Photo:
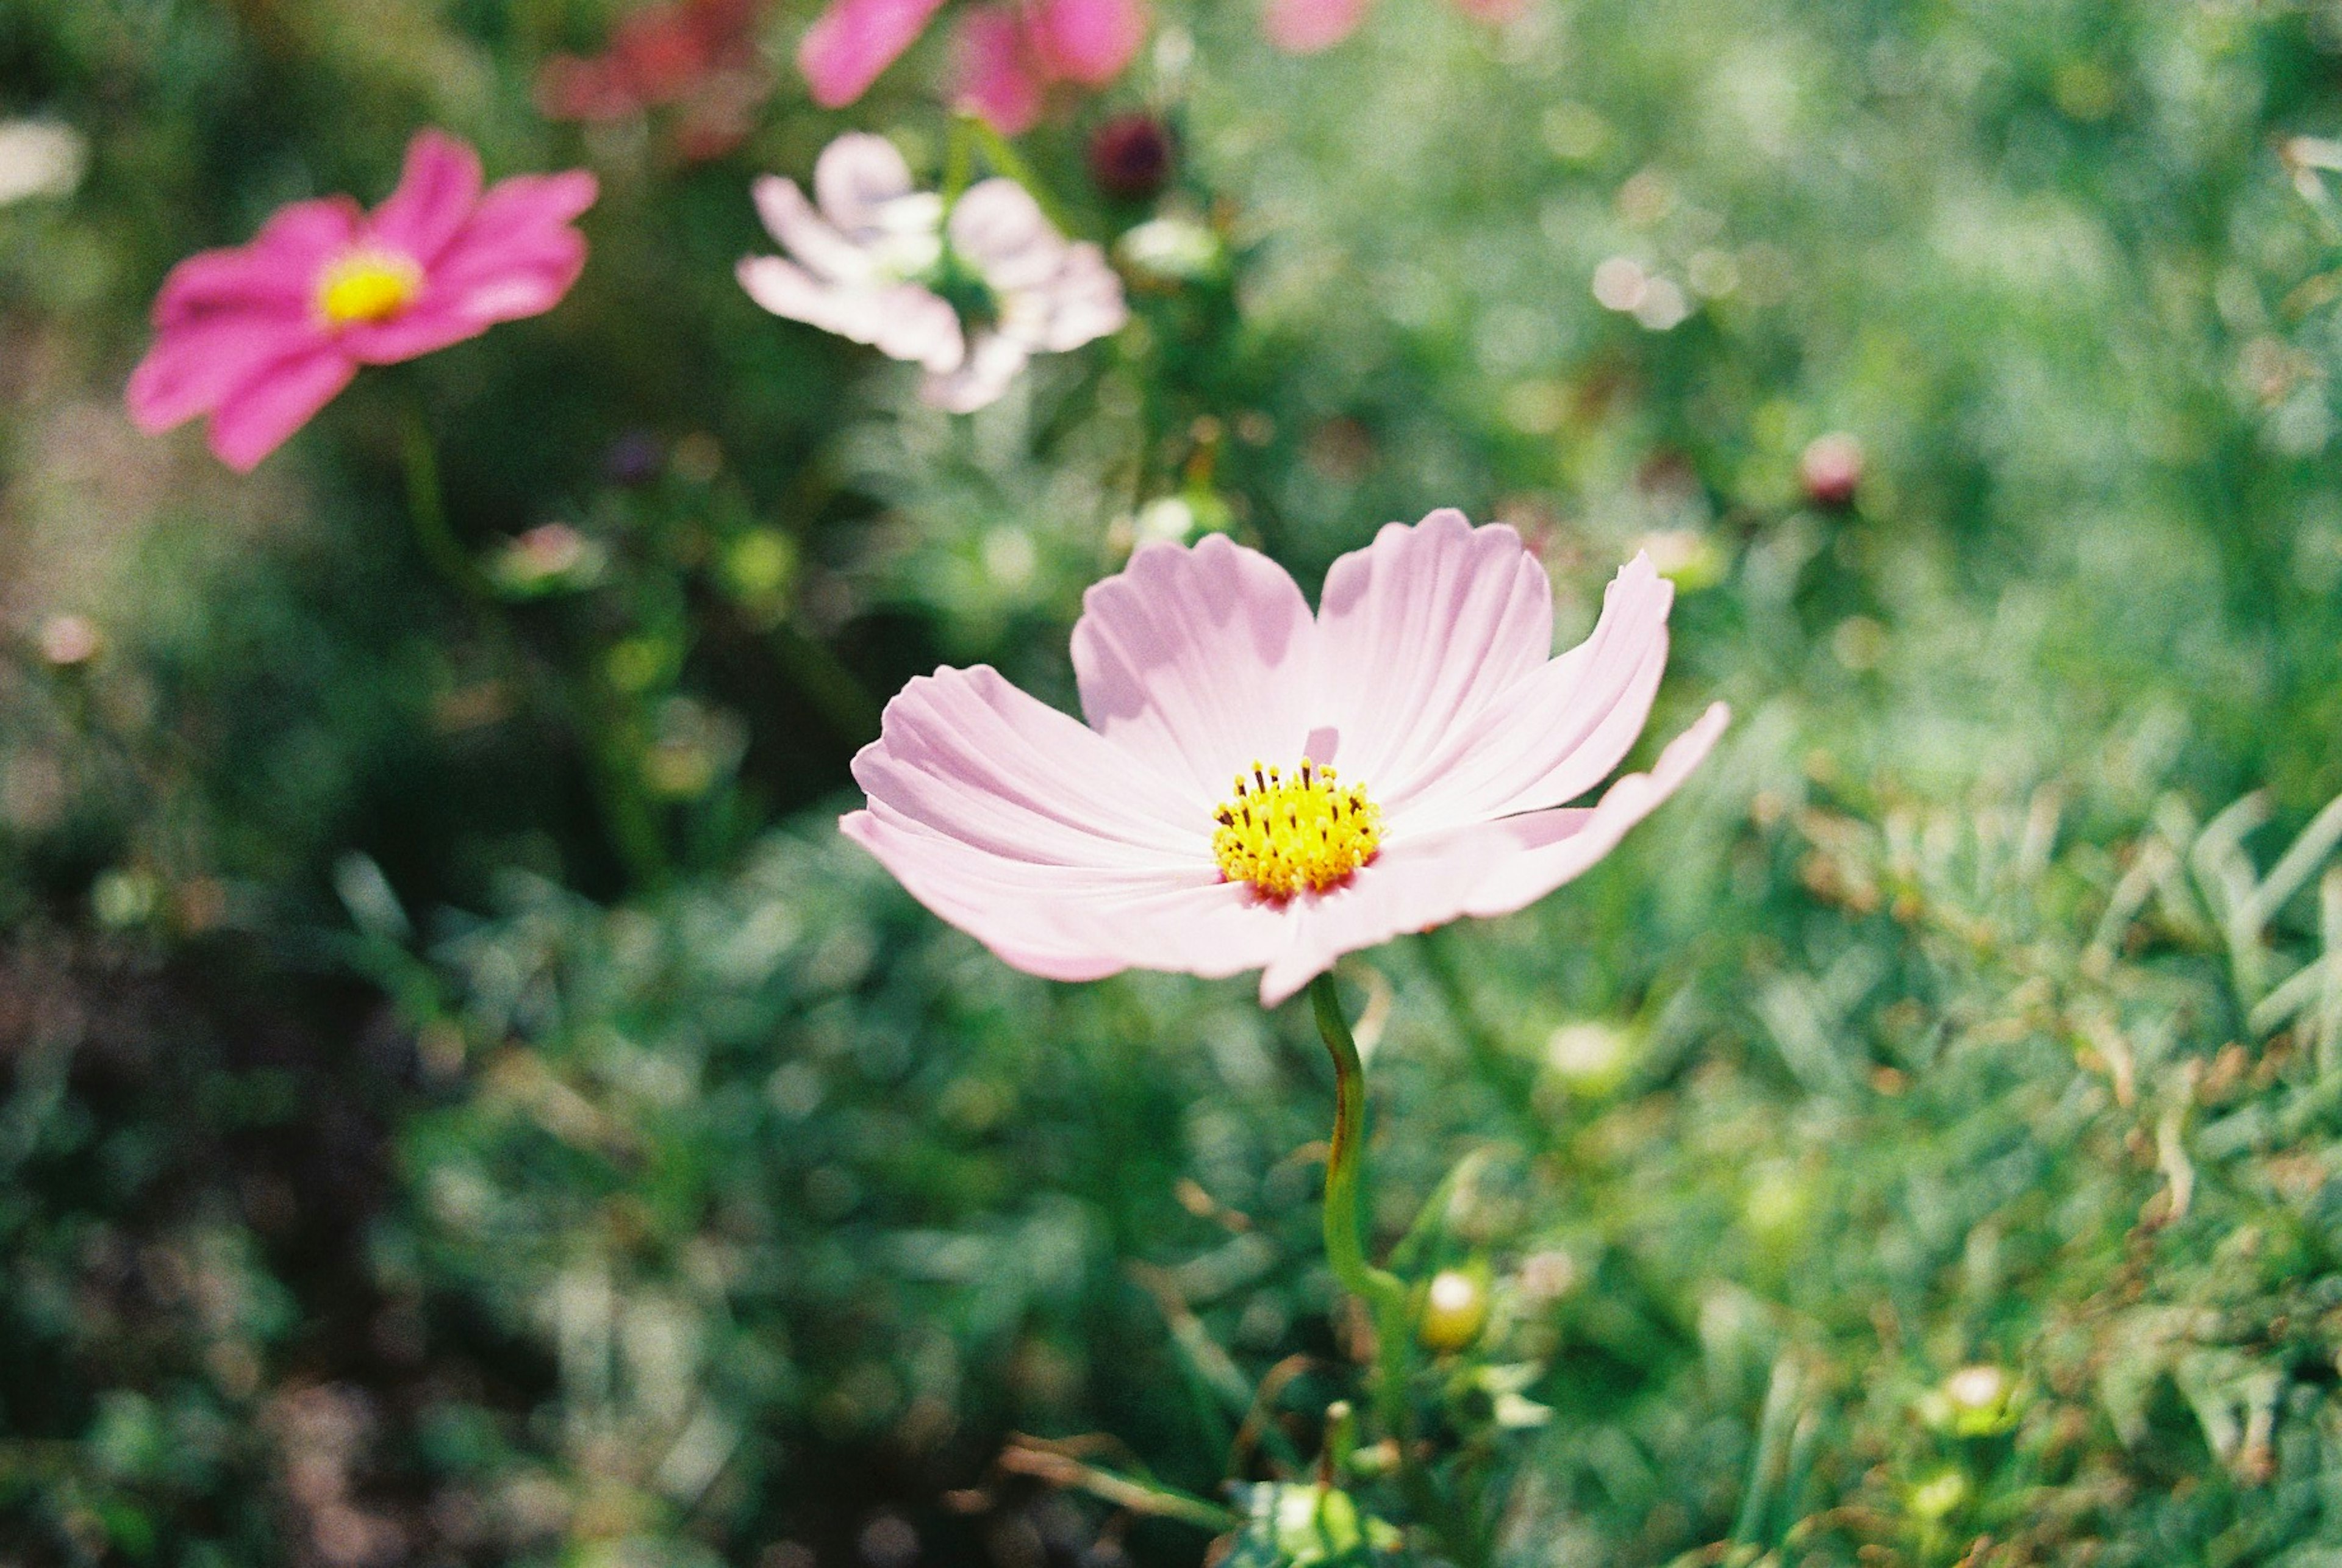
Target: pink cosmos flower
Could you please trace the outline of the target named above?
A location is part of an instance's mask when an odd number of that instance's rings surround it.
[[[583,268],[586,244],[571,223],[596,199],[596,178],[583,171],[506,179],[483,193],[482,165],[471,146],[428,129],[411,143],[400,185],[371,215],[345,196],[303,201],[280,210],[248,246],[200,253],[174,267],[154,305],[155,343],[130,379],[125,401],[134,422],[152,434],[209,413],[211,450],[239,473],[255,467],[345,387],[361,365],[407,360],[479,335],[496,323],[543,314],[562,299]]]
[[[1120,75],[1143,42],[1148,18],[1144,0],[1014,0],[971,10],[958,35],[957,99],[1006,134],[1017,134],[1037,119],[1047,90],[1059,83],[1098,88]],[[833,0],[801,42],[798,59],[817,104],[833,109],[852,103],[926,31],[943,0]]]
[[[1126,67],[1144,41],[1149,18],[1142,0],[1016,0],[973,7],[963,15],[956,40],[955,99],[962,108],[980,115],[1004,135],[1019,135],[1038,121],[1052,89],[1063,84],[1094,89],[1110,84]]]
[[[1119,280],[1096,244],[1070,242],[1051,225],[1028,191],[1009,178],[988,178],[965,192],[946,216],[941,196],[916,190],[900,153],[880,135],[850,132],[827,146],[816,165],[812,201],[791,180],[769,175],[753,188],[765,225],[788,254],[745,258],[736,270],[742,287],[764,309],[874,346],[894,358],[925,365],[926,400],[954,412],[971,412],[998,399],[1036,353],[1065,352],[1119,329],[1128,316]],[[948,281],[971,305],[967,320],[939,290]]]
[[[1217,977],[1258,968],[1263,1004],[1276,1005],[1346,953],[1466,915],[1490,916],[1522,908],[1596,863],[1704,759],[1728,717],[1719,703],[1663,751],[1652,773],[1624,775],[1592,804],[1572,805],[1617,766],[1643,728],[1666,663],[1671,587],[1641,555],[1620,570],[1589,639],[1551,658],[1552,606],[1546,573],[1507,526],[1476,527],[1446,509],[1411,527],[1394,524],[1333,566],[1314,617],[1288,574],[1265,556],[1212,534],[1192,547],[1151,544],[1088,593],[1071,651],[1086,724],[1038,703],[983,665],[916,679],[886,708],[882,734],[853,764],[869,803],[841,824],[928,907],[1027,973],[1077,981],[1139,966]]]

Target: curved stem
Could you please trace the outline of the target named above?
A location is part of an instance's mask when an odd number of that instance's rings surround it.
[[[1363,1064],[1343,1013],[1331,973],[1319,974],[1310,984],[1310,997],[1318,1029],[1334,1062],[1336,1078],[1336,1123],[1329,1148],[1323,1223],[1328,1261],[1341,1285],[1366,1303],[1374,1319],[1377,1348],[1375,1406],[1386,1433],[1400,1443],[1403,1462],[1410,1427],[1406,1393],[1409,1367],[1408,1292],[1397,1276],[1369,1263],[1365,1253],[1359,1203],[1364,1155],[1365,1090]]]
[[[446,518],[435,446],[423,416],[410,400],[402,409],[402,455],[409,520],[419,549],[430,564],[467,597],[486,602],[495,598],[493,585],[455,534]]]

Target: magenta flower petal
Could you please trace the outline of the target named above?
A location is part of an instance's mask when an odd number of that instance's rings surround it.
[[[125,401],[134,422],[146,434],[160,434],[218,406],[227,397],[273,368],[327,342],[325,333],[303,316],[256,313],[190,321],[159,336],[130,376]]]
[[[1056,78],[1096,88],[1114,81],[1129,64],[1145,40],[1149,17],[1143,0],[1034,0],[1030,19],[1030,35],[1037,51]]]
[[[437,260],[442,250],[472,216],[483,186],[483,170],[475,149],[435,129],[425,129],[410,143],[400,184],[371,217],[368,237],[385,249],[407,256],[426,266]]]
[[[1339,764],[1349,775],[1373,784],[1386,809],[1415,785],[1448,736],[1524,676],[1547,664],[1552,645],[1551,588],[1542,567],[1508,526],[1473,527],[1458,511],[1442,508],[1414,526],[1387,524],[1367,548],[1340,557],[1326,576],[1318,615],[1328,708],[1316,719],[1339,730]]]
[[[287,439],[346,386],[355,375],[356,364],[333,345],[321,345],[277,363],[225,397],[213,414],[209,439],[212,451],[233,470],[246,473]]]
[[[1364,19],[1369,0],[1267,0],[1263,14],[1263,30],[1273,45],[1290,54],[1309,54],[1330,48],[1348,37]]]
[[[826,108],[839,108],[859,97],[877,76],[919,37],[941,4],[941,0],[834,0],[803,36],[797,59],[816,103]]]
[[[1308,736],[1316,672],[1316,628],[1298,588],[1280,565],[1215,534],[1189,548],[1157,543],[1137,550],[1123,572],[1090,587],[1072,638],[1072,658],[1088,724],[1134,759],[1138,770],[1170,782],[1196,802],[1199,814],[1224,797],[1233,774],[1257,758],[1285,765],[1296,759]]]
[[[333,257],[355,245],[363,215],[355,204],[344,196],[298,202],[278,211],[247,246],[201,252],[175,265],[158,294],[151,316],[158,331],[230,315],[265,314],[306,318],[314,314],[315,274]]]
[[[369,218],[345,196],[296,203],[278,212],[247,246],[192,256],[174,269],[155,300],[155,342],[131,376],[125,401],[139,427],[154,433],[209,412],[213,449],[234,467],[248,470],[345,386],[359,365],[408,359],[479,334],[492,325],[547,311],[572,287],[585,262],[586,243],[570,223],[596,199],[596,181],[584,172],[510,179],[481,194],[478,159],[470,148],[440,132],[425,131],[414,139],[398,190]]]
[[[1005,135],[1018,135],[1040,120],[1046,85],[1029,50],[1023,16],[1010,5],[993,5],[975,6],[961,15],[954,41],[954,99],[958,107],[980,116]]]
[[[1466,916],[1488,917],[1517,911],[1577,876],[1609,853],[1633,826],[1667,799],[1708,754],[1728,720],[1728,709],[1719,702],[1666,747],[1651,773],[1624,775],[1590,808],[1560,808],[1472,824],[1393,844],[1346,885],[1296,910],[1294,941],[1263,972],[1260,997],[1265,1007],[1279,1004],[1344,954]]]

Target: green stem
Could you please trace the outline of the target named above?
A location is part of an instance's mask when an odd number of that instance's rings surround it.
[[[965,114],[953,116],[948,135],[946,166],[942,188],[944,205],[946,211],[971,184],[976,118]]]
[[[1046,185],[1038,180],[1015,146],[996,128],[979,115],[965,115],[960,122],[968,126],[986,154],[986,160],[997,173],[1006,175],[1026,188],[1050,222],[1061,234],[1071,235],[1074,231],[1064,210],[1059,206]]]
[[[1386,1433],[1400,1443],[1403,1464],[1411,1426],[1406,1394],[1409,1353],[1407,1289],[1399,1277],[1369,1263],[1365,1253],[1360,1212],[1360,1188],[1363,1173],[1365,1104],[1364,1070],[1354,1038],[1343,1015],[1334,978],[1327,972],[1311,982],[1310,996],[1317,1027],[1334,1062],[1336,1077],[1336,1123],[1329,1149],[1323,1216],[1325,1243],[1330,1266],[1343,1287],[1366,1304],[1374,1319],[1377,1343],[1376,1408]]]
[[[455,534],[446,517],[435,450],[422,414],[411,402],[402,411],[402,454],[409,519],[418,548],[433,567],[465,597],[488,603],[495,598],[493,585]]]

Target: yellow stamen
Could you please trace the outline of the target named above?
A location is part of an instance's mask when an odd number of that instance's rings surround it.
[[[336,326],[385,321],[402,313],[420,293],[425,280],[422,270],[411,258],[386,251],[363,250],[350,252],[329,264],[319,278],[317,297],[320,310]]]
[[[1316,768],[1306,755],[1291,779],[1256,761],[1248,773],[1236,775],[1233,794],[1215,813],[1214,853],[1226,880],[1246,883],[1266,897],[1283,900],[1304,889],[1322,893],[1335,887],[1376,855],[1382,835],[1380,811],[1360,785],[1338,786],[1334,768]]]

